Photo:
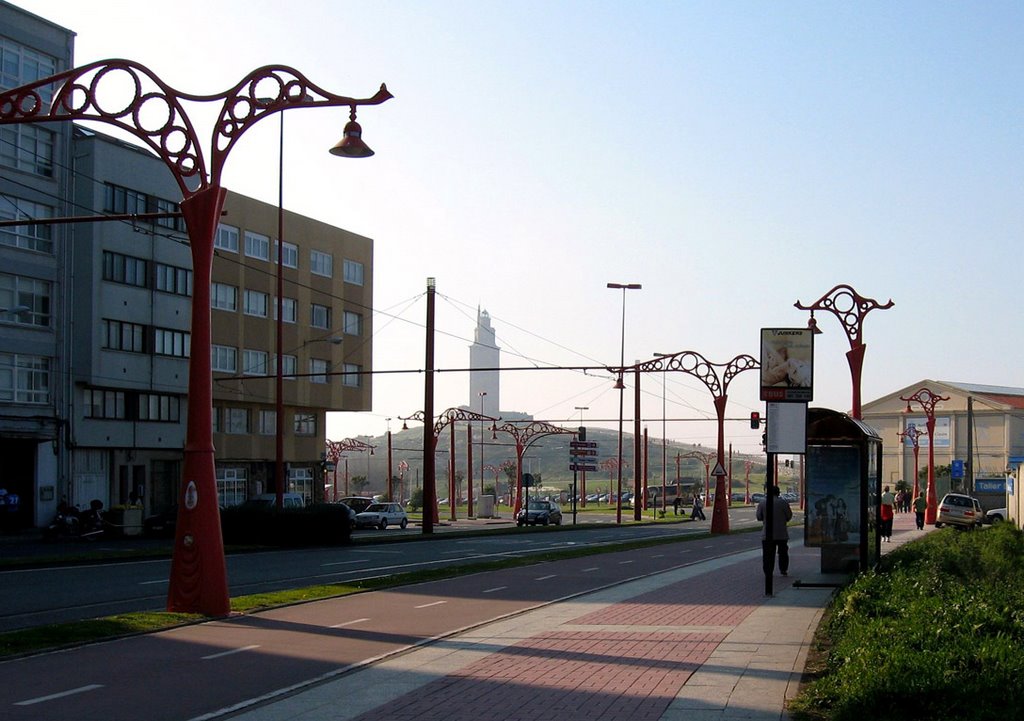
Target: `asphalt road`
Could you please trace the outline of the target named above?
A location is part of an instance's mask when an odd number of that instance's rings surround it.
[[[356,532],[361,542],[349,546],[228,555],[227,562],[230,595],[235,596],[317,584],[350,581],[385,575],[485,561],[503,557],[520,557],[552,550],[630,540],[707,532],[709,522],[665,523],[638,526],[606,524],[597,527],[550,529],[535,533],[503,534],[497,525],[494,533],[469,538],[439,533],[429,540],[419,540],[419,529]],[[0,631],[105,616],[123,612],[165,609],[170,560],[165,559],[107,564],[81,565],[0,571]],[[752,509],[733,509],[730,513],[732,529],[739,529],[754,523]],[[402,536],[402,543],[366,543],[372,539],[395,539]]]
[[[12,721],[70,718],[86,721],[213,719],[258,700],[340,674],[345,670],[476,625],[610,585],[713,558],[759,548],[759,533],[734,533],[634,550],[535,564],[304,604],[0,663],[0,710]],[[358,547],[324,551],[260,554],[231,558],[232,586],[270,571],[283,576],[291,563],[307,563],[306,577],[291,568],[291,578],[321,577],[325,574],[367,574],[427,563],[430,555],[442,563],[461,558],[476,560],[503,554],[527,554],[545,547],[605,543],[617,539],[676,534],[683,536],[707,529],[705,524],[665,524],[650,526],[442,539],[396,546]],[[128,564],[143,572],[134,577],[156,579],[154,564]],[[750,525],[733,513],[733,529]],[[363,570],[324,565],[350,562]],[[81,570],[99,575],[99,568]]]

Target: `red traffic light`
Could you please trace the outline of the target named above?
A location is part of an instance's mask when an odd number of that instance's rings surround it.
[[[750,413],[750,425],[751,429],[756,429],[760,428],[760,424],[761,420],[760,417],[760,413],[755,411]]]

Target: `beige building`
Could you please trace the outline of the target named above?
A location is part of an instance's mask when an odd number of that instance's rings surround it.
[[[934,462],[936,466],[949,466],[956,460],[964,461],[965,473],[962,481],[944,476],[938,479],[937,492],[939,496],[951,489],[976,493],[986,508],[1002,506],[1000,492],[993,490],[1024,462],[1024,389],[924,380],[866,404],[862,408],[863,420],[878,431],[883,441],[882,484],[894,485],[899,479],[913,484],[915,469],[913,446],[908,436],[900,437],[912,425],[925,432],[927,417],[919,403],[904,401],[900,397],[910,397],[923,388],[946,398],[935,405]],[[928,469],[929,438],[926,433],[919,437],[917,469]]]
[[[300,493],[309,501],[323,499],[323,455],[326,444],[326,412],[368,410],[371,402],[373,240],[287,211],[284,216],[282,323],[282,360],[286,491]],[[212,324],[214,399],[214,423],[218,490],[225,505],[277,489],[273,479],[276,437],[277,206],[229,192],[218,234],[212,278]]]

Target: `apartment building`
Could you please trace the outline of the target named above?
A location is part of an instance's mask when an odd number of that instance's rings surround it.
[[[25,224],[0,226],[0,456],[4,460],[0,475],[0,487],[21,497],[17,513],[6,521],[13,529],[41,525],[51,518],[61,495],[60,481],[68,469],[60,450],[66,427],[63,423],[70,389],[66,361],[69,339],[61,319],[71,301],[64,284],[63,271],[68,262],[68,226],[29,223],[69,215],[71,147],[71,123],[0,125],[0,221],[25,221]],[[74,32],[0,0],[0,89],[9,89],[53,75],[72,67]],[[42,94],[44,102],[52,98],[52,89]]]

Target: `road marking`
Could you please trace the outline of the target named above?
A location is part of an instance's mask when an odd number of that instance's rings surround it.
[[[650,557],[652,558],[661,558],[665,556],[665,554],[655,554]]]
[[[139,582],[138,585],[148,585],[165,584],[169,583],[169,579],[157,579],[159,580],[154,580]]]
[[[368,621],[371,620],[368,618],[359,618],[329,626],[329,628],[340,628]]]
[[[590,567],[588,568],[582,569],[581,573],[582,572],[586,573],[587,572],[591,572],[599,570],[599,567]]]
[[[27,706],[58,699],[77,694],[103,688],[103,684],[92,684],[80,687],[57,693],[16,702],[13,704],[19,706]]]
[[[258,648],[260,645],[250,645],[214,654],[201,657],[201,660],[211,660]]]
[[[448,602],[444,600],[439,600],[441,601],[437,601],[421,605],[414,606],[415,609],[419,609],[426,608],[433,606],[440,605],[447,603]]]
[[[536,578],[535,581],[541,581],[548,580],[557,576],[557,574],[550,574],[540,577]]]
[[[508,587],[506,586],[499,586],[501,587],[496,587],[488,589],[482,591],[482,593],[490,593],[495,592],[506,589]]]
[[[635,563],[634,562],[633,560],[624,560],[622,561],[618,561],[619,565],[623,565]]]
[[[325,567],[343,565],[349,565],[353,564],[366,563],[370,561],[370,559],[359,559],[355,560],[324,563],[320,567]]]

